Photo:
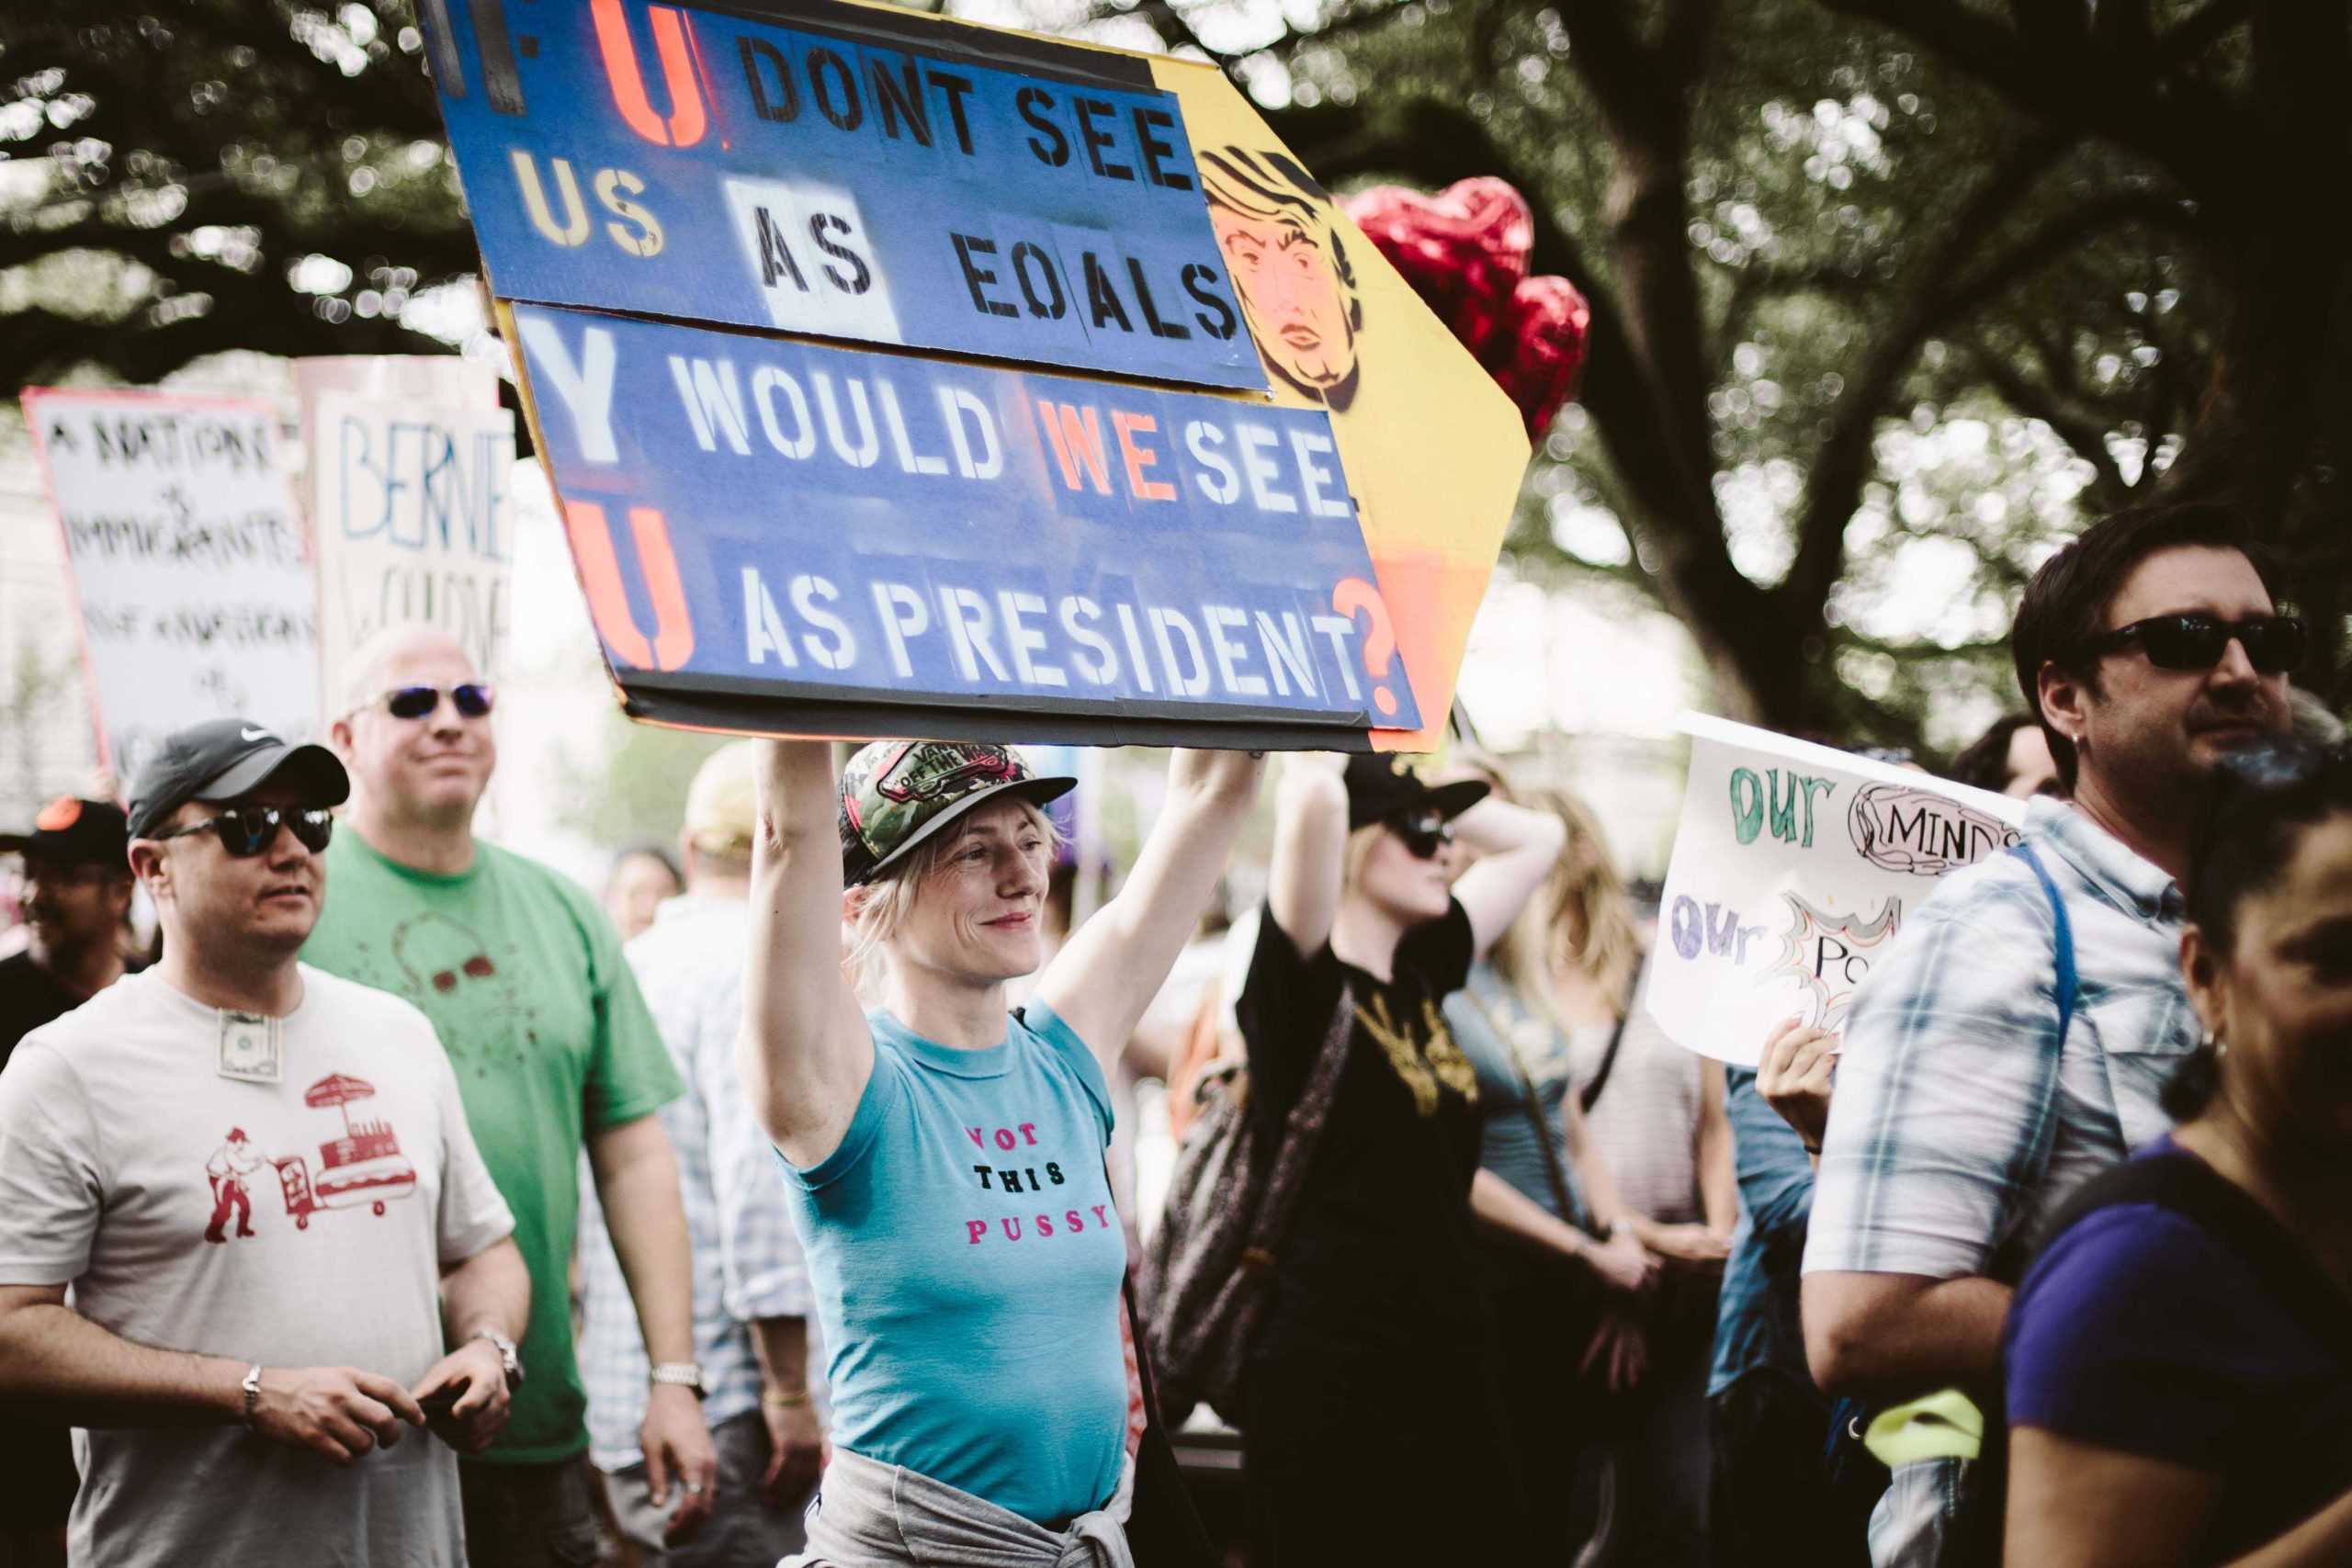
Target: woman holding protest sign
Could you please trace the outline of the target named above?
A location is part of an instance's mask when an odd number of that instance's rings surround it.
[[[1260,1137],[1280,1139],[1291,1111],[1310,1092],[1329,1096],[1274,1269],[1275,1292],[1243,1378],[1252,1568],[1398,1562],[1441,1551],[1448,1562],[1521,1562],[1537,1545],[1504,1410],[1492,1327],[1479,1289],[1472,1210],[1481,1132],[1473,1072],[1439,1010],[1541,884],[1563,843],[1556,819],[1491,798],[1482,782],[1425,785],[1398,757],[1295,758],[1283,780],[1267,902],[1238,1010]],[[1572,1229],[1496,1181],[1518,1203],[1499,1217],[1577,1244]],[[1457,837],[1482,855],[1456,882]],[[1565,1525],[1547,1544],[1565,1551]]]
[[[2352,750],[2280,738],[2224,755],[2188,868],[2181,952],[2186,988],[2207,1033],[2165,1096],[2179,1125],[2070,1198],[2017,1294],[2005,1330],[2009,1454],[2006,1561],[2064,1568],[2115,1563],[2288,1568],[2352,1562],[2352,1211],[2345,1201],[2352,1149]]]
[[[1057,1563],[1099,1542],[1106,1562],[1170,1562],[1203,1544],[1170,1468],[1136,1472],[1143,1405],[1123,1343],[1122,1287],[1127,1255],[1103,1164],[1113,1120],[1097,1055],[1125,1041],[1193,928],[1255,795],[1260,763],[1236,753],[1177,753],[1167,802],[1121,894],[1070,936],[1019,1012],[1007,1012],[1004,982],[1037,968],[1053,834],[1041,807],[1075,781],[1037,776],[1002,747],[877,741],[857,752],[836,783],[827,745],[777,741],[763,747],[741,1067],[752,1105],[786,1162],[829,1349],[835,1450],[810,1519],[808,1564]],[[862,1012],[842,969],[844,923],[877,1008]]]

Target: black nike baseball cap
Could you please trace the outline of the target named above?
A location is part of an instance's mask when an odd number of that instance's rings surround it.
[[[176,731],[164,739],[141,775],[129,804],[129,836],[145,838],[190,799],[232,800],[280,777],[300,788],[306,807],[323,807],[343,804],[350,795],[349,775],[333,751],[320,745],[289,743],[267,728],[239,718],[212,720]]]

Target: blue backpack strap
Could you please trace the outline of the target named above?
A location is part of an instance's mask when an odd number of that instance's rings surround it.
[[[2054,918],[2056,996],[2062,1042],[2070,1027],[2078,983],[2074,942],[2068,910],[2050,873],[2030,844],[2021,841],[2009,851],[2029,865],[2047,897]]]

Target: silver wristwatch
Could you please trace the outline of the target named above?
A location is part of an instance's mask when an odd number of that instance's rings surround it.
[[[493,1328],[483,1326],[476,1329],[469,1337],[489,1341],[500,1353],[505,1378],[510,1389],[519,1387],[525,1378],[515,1342]]]
[[[670,1384],[687,1388],[698,1398],[705,1397],[707,1392],[702,1370],[698,1364],[691,1362],[664,1362],[652,1365],[650,1371],[650,1382],[656,1384]]]

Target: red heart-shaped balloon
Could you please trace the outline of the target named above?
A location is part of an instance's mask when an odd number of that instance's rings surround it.
[[[1345,203],[1349,216],[1519,405],[1532,437],[1540,434],[1573,387],[1589,329],[1589,308],[1566,278],[1526,276],[1534,236],[1532,211],[1520,193],[1499,178],[1484,176],[1458,182],[1433,195],[1395,186],[1374,186]]]

